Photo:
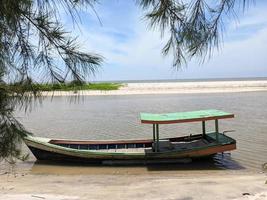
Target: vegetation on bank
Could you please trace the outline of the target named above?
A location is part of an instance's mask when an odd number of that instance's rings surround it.
[[[107,83],[109,82],[101,83],[78,83],[73,82],[69,83],[60,83],[54,84],[50,83],[42,84],[32,84],[32,88],[30,89],[34,89],[36,91],[68,91],[87,90],[106,90],[104,91],[113,90],[118,90],[121,86],[122,88],[123,84],[117,83]]]

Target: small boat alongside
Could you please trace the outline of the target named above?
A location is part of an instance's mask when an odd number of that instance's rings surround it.
[[[218,120],[222,119],[233,118],[234,114],[229,113],[217,110],[202,110],[200,111],[186,112],[159,114],[140,113],[141,123],[153,125],[153,135],[152,139],[124,140],[76,140],[54,139],[29,136],[25,137],[24,140],[26,144],[34,155],[39,160],[65,162],[92,163],[101,164],[124,163],[122,162],[135,163],[141,163],[145,164],[158,162],[163,163],[166,161],[171,162],[175,162],[183,159],[205,157],[213,155],[221,152],[230,151],[236,149],[236,141],[232,138],[219,131],[219,124]],[[160,138],[159,129],[159,125],[165,124],[182,123],[186,123],[189,122],[202,122],[202,134],[189,135],[181,137]],[[206,132],[206,121],[209,121],[214,119],[215,125],[215,130],[212,132]]]

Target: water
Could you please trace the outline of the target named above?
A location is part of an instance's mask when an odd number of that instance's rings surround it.
[[[213,108],[235,113],[236,117],[235,119],[220,120],[220,130],[235,130],[235,132],[227,134],[237,140],[237,150],[233,151],[231,155],[227,154],[223,157],[220,153],[215,157],[211,163],[203,161],[191,165],[186,167],[178,167],[179,170],[192,169],[229,169],[255,171],[260,171],[263,165],[267,160],[267,92],[248,92],[242,93],[193,94],[143,95],[107,96],[90,96],[80,97],[79,100],[68,97],[57,97],[44,99],[42,105],[34,107],[32,111],[26,115],[21,110],[17,114],[18,118],[28,129],[38,136],[57,138],[82,139],[109,139],[152,138],[152,125],[140,124],[139,112],[151,112],[155,113],[187,111]],[[161,136],[168,137],[192,134],[201,132],[201,123],[193,123],[189,124],[161,125],[160,130]],[[213,122],[208,122],[208,130],[214,130],[214,126]]]

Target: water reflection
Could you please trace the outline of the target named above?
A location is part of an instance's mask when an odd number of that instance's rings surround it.
[[[196,159],[189,163],[158,164],[138,165],[121,165],[109,166],[105,165],[79,164],[73,164],[61,162],[61,163],[38,161],[34,162],[30,167],[29,172],[35,174],[64,174],[68,175],[81,174],[95,174],[93,175],[102,174],[118,174],[122,175],[129,174],[127,175],[144,174],[181,174],[192,173],[194,170],[194,173],[208,173],[212,171],[217,172],[228,170],[241,170],[245,168],[231,158],[230,154],[224,154],[223,157],[220,153],[214,156],[214,157],[202,159]]]

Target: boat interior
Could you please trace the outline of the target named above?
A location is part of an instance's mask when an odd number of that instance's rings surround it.
[[[112,141],[106,140],[108,141],[85,141],[63,140],[50,140],[49,143],[57,145],[68,148],[76,149],[81,150],[86,150],[104,152],[142,152],[154,149],[154,144],[152,139],[148,139],[146,140],[122,140]],[[163,151],[180,150],[192,149],[196,147],[203,147],[216,141],[214,138],[208,136],[204,136],[201,134],[196,135],[191,135],[182,137],[166,138],[159,140],[159,151]]]

